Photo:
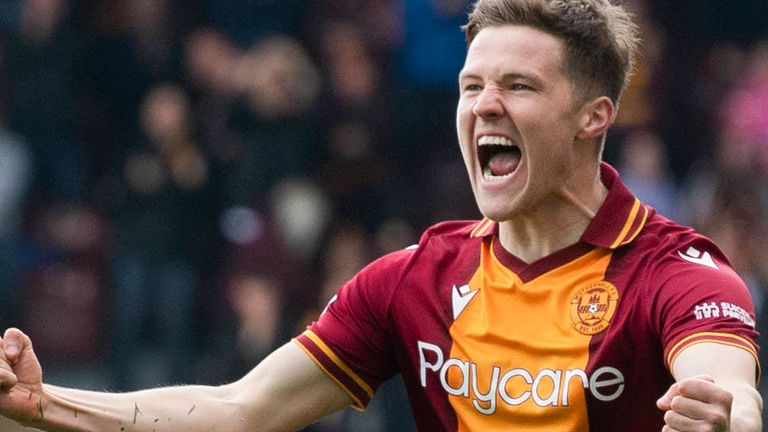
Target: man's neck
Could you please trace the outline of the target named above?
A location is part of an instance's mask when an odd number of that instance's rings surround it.
[[[586,192],[578,194],[565,189],[557,196],[545,203],[538,205],[533,211],[518,215],[511,219],[499,223],[499,239],[503,247],[509,252],[526,263],[531,263],[573,244],[579,240],[607,196],[608,191],[598,178],[592,187]]]

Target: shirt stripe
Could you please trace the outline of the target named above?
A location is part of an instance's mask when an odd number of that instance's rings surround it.
[[[611,245],[609,249],[614,249],[619,246],[626,237],[629,231],[634,223],[640,207],[640,201],[636,198],[635,198],[633,206],[627,219],[620,233]]]
[[[373,391],[369,385],[364,381],[354,372],[311,330],[307,330],[302,335],[292,340],[296,343],[306,352],[321,369],[339,384],[344,391],[348,393],[355,403],[356,408],[363,409],[369,403],[373,396]],[[338,368],[337,370],[329,370],[329,363]],[[323,360],[321,357],[327,357]]]
[[[683,338],[672,346],[666,357],[667,368],[671,368],[677,358],[684,349],[690,346],[701,343],[715,343],[740,348],[750,353],[754,358],[759,366],[759,360],[756,348],[752,342],[747,339],[735,334],[716,332],[698,332]]]
[[[628,237],[619,245],[623,246],[631,242],[638,236],[645,224],[648,216],[649,215],[649,211],[647,207],[643,205],[642,207],[644,211],[643,216],[634,233]]]
[[[487,218],[483,218],[470,233],[470,237],[482,237],[486,232],[493,224],[493,221]]]

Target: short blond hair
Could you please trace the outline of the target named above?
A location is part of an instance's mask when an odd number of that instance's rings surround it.
[[[616,104],[630,80],[639,41],[637,27],[632,20],[631,15],[622,7],[605,0],[477,0],[469,14],[467,23],[464,28],[468,46],[483,28],[509,25],[523,25],[535,28],[560,38],[565,43],[563,63],[564,72],[571,79],[577,101],[583,102],[594,97],[607,96]]]

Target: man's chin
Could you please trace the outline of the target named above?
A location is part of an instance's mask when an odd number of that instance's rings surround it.
[[[479,203],[479,208],[482,215],[487,218],[497,222],[501,222],[509,220],[515,217],[515,215],[519,213],[518,207],[511,202],[504,203],[497,203],[493,204],[487,203]]]

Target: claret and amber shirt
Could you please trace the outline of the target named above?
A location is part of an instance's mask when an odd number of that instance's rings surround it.
[[[654,403],[674,381],[669,369],[682,349],[699,342],[713,342],[738,347],[758,358],[753,308],[747,288],[712,241],[655,213],[631,194],[611,167],[603,163],[602,178],[610,193],[578,243],[528,265],[502,248],[497,237],[497,224],[489,220],[443,223],[426,230],[417,246],[379,258],[342,287],[324,312],[295,342],[350,395],[358,408],[364,408],[381,382],[400,372],[404,378],[418,428],[422,431],[649,431],[663,428],[663,414]]]

